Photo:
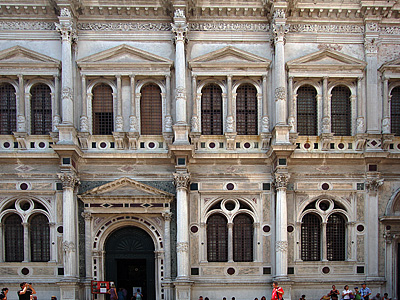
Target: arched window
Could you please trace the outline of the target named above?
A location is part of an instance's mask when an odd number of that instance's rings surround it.
[[[238,87],[237,91],[236,104],[236,130],[238,135],[258,135],[258,123],[257,94],[257,90],[253,85],[249,84],[243,84]]]
[[[314,136],[318,135],[318,123],[317,102],[317,98],[316,100],[317,93],[314,87],[310,85],[303,85],[298,89],[297,94],[297,130],[300,135],[305,135]]]
[[[351,93],[348,87],[340,85],[332,89],[331,96],[331,132],[336,136],[351,136],[351,101],[350,99]]]
[[[209,217],[207,221],[207,260],[210,262],[226,262],[228,254],[228,238],[227,221],[225,217],[219,214],[214,214]]]
[[[50,231],[49,224],[48,220],[46,216],[41,214],[37,214],[31,218],[30,223],[30,234],[31,256],[31,260],[34,262],[46,262],[50,260]]]
[[[31,89],[31,134],[36,135],[48,135],[52,130],[52,111],[51,90],[47,85],[43,84],[35,84]]]
[[[93,96],[92,101],[92,111],[93,133],[95,135],[111,135],[114,130],[113,100],[112,89],[109,85],[102,83],[95,86],[92,91]]]
[[[22,262],[24,259],[24,238],[22,221],[20,217],[16,214],[12,214],[5,219],[4,224],[4,230],[5,252],[5,262]]]
[[[399,137],[400,133],[400,86],[394,88],[391,92],[391,102],[390,100],[391,105],[390,109],[391,119],[391,132]]]
[[[162,102],[161,91],[158,85],[154,84],[149,84],[144,86],[141,90],[140,116],[141,118],[141,135],[162,135]]]
[[[253,261],[253,222],[251,217],[245,214],[240,214],[235,217],[233,223],[234,223],[233,230],[233,253],[235,262],[249,262]]]
[[[202,135],[219,135],[223,134],[223,125],[222,118],[223,114],[222,109],[222,93],[221,89],[218,85],[214,84],[210,84],[202,88],[201,111]]]
[[[345,260],[345,219],[339,214],[335,213],[328,218],[326,231],[327,245],[327,259],[330,261],[341,261]]]
[[[7,83],[2,83],[4,84],[0,84],[0,134],[4,134],[8,135],[15,131],[16,131],[16,92],[14,88],[11,84]]]
[[[321,241],[321,221],[319,217],[313,214],[309,213],[303,217],[301,227],[301,259],[304,261],[320,261]]]

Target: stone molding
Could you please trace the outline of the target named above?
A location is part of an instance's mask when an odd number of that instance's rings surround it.
[[[90,221],[92,218],[92,214],[89,212],[82,212],[81,215],[85,220],[86,221]]]

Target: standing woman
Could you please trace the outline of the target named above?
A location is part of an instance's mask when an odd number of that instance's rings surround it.
[[[353,294],[352,290],[350,290],[348,285],[346,285],[345,284],[344,289],[342,293],[342,297],[343,299],[348,300],[354,297],[350,297],[354,295]]]
[[[116,285],[112,284],[110,289],[108,290],[108,294],[110,294],[110,300],[117,300],[118,298],[118,297],[115,286]]]

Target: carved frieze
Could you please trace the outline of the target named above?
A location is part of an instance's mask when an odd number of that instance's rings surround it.
[[[173,28],[170,23],[129,23],[131,22],[123,23],[77,23],[77,30],[88,31],[169,31]]]
[[[64,252],[75,252],[76,250],[75,243],[71,241],[69,243],[68,241],[64,241],[63,244],[63,248]]]
[[[222,31],[235,31],[256,32],[269,32],[270,28],[269,24],[265,23],[238,23],[218,22],[208,23],[190,23],[188,26],[190,31],[217,31],[215,32]]]
[[[56,29],[56,25],[52,22],[35,22],[15,21],[1,21],[0,24],[0,31],[7,30],[36,30],[45,31],[47,30],[52,31]]]
[[[289,32],[302,32],[325,33],[364,33],[365,30],[363,26],[357,25],[348,25],[328,24],[290,24],[289,27]]]

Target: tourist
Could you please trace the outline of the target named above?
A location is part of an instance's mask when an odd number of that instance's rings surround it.
[[[283,296],[284,292],[282,288],[278,286],[278,282],[274,281],[273,284],[273,289],[271,297],[271,300],[281,300]]]
[[[0,296],[0,300],[7,300],[7,294],[9,290],[7,289],[9,288],[3,288],[1,291]]]
[[[357,300],[361,300],[361,295],[359,291],[358,287],[354,287],[355,292],[354,293],[354,299]]]
[[[134,296],[136,300],[141,300],[143,299],[143,295],[140,291],[140,289],[137,289],[136,294],[135,292]]]
[[[369,300],[369,296],[371,295],[371,291],[366,285],[366,283],[364,283],[363,282],[362,287],[360,291],[361,297],[364,300]]]
[[[306,297],[307,296],[303,295],[298,299],[301,300],[307,300],[305,299]]]
[[[384,295],[382,299],[383,300],[390,300],[392,299],[388,297],[388,293],[384,293]]]
[[[115,286],[114,284],[111,284],[111,286],[107,293],[110,294],[110,300],[117,300],[118,298],[118,297]]]
[[[31,300],[32,295],[35,294],[36,294],[36,292],[31,283],[28,283],[24,282],[20,284],[21,290],[17,292],[19,299],[20,300]]]
[[[346,285],[345,284],[344,289],[342,293],[342,297],[344,300],[348,300],[353,298],[351,297],[353,294],[352,290],[350,290],[348,285]]]
[[[332,285],[332,290],[328,293],[328,297],[329,296],[331,300],[338,300],[338,297],[340,293],[336,288],[335,285]]]

